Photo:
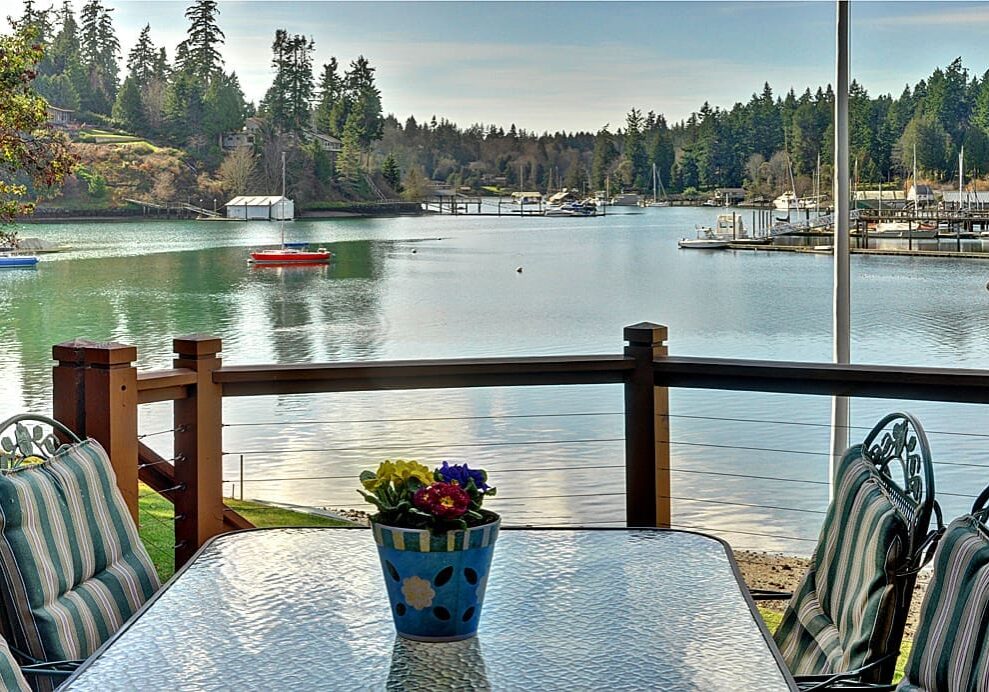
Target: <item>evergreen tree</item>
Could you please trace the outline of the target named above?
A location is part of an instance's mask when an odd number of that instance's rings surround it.
[[[227,132],[236,131],[243,128],[246,117],[246,106],[236,73],[228,75],[221,73],[215,77],[206,90],[204,96],[204,131],[209,141],[217,141],[220,134]]]
[[[348,190],[357,191],[361,178],[361,117],[354,111],[348,118],[344,128],[342,143],[342,149],[337,160],[337,167],[343,183]]]
[[[129,75],[124,81],[115,101],[112,112],[112,117],[127,131],[139,133],[145,132],[147,128],[147,121],[137,80],[134,75]]]
[[[68,73],[71,63],[78,64],[79,60],[80,47],[78,33],[78,26],[75,20],[70,0],[63,0],[63,6],[59,13],[60,29],[53,39],[48,52],[48,57],[51,64],[52,74]]]
[[[300,131],[309,125],[310,117],[310,104],[313,98],[314,86],[312,71],[312,54],[314,50],[314,42],[302,35],[289,36],[285,30],[278,29],[272,46],[273,54],[272,65],[276,72],[272,85],[266,93],[260,109],[271,121],[276,128],[283,131],[294,132]]]
[[[592,185],[599,190],[605,189],[606,178],[610,171],[613,161],[617,158],[618,154],[613,142],[613,138],[606,125],[597,134],[594,145],[591,178]]]
[[[114,32],[110,15],[111,10],[103,7],[100,0],[90,0],[82,7],[81,18],[80,51],[82,67],[86,76],[86,84],[80,95],[81,107],[85,110],[105,114],[109,114],[115,99],[118,84],[118,72],[117,59],[119,52],[119,42]]]
[[[396,191],[401,192],[401,172],[394,155],[390,153],[385,159],[383,163],[381,169],[382,176],[389,185]]]
[[[155,68],[158,57],[158,52],[150,38],[150,25],[146,25],[142,30],[135,45],[128,55],[127,64],[129,74],[134,80],[139,88],[146,86],[155,76]]]
[[[223,62],[218,47],[224,43],[225,35],[219,27],[216,17],[219,13],[216,0],[197,0],[185,11],[185,17],[191,22],[187,32],[187,38],[180,43],[176,53],[176,67],[181,70],[190,72],[204,82],[208,82],[222,70]]]
[[[651,176],[651,171],[645,149],[642,129],[644,122],[640,111],[634,108],[626,115],[625,150],[625,157],[628,163],[629,178],[626,182],[633,187],[642,190],[648,187]]]
[[[361,140],[362,148],[367,149],[371,143],[381,138],[382,130],[382,124],[380,92],[375,85],[374,75],[375,71],[364,56],[360,56],[351,63],[351,68],[345,75],[345,82],[347,93],[353,109],[357,111],[360,120]]]
[[[333,108],[343,97],[344,86],[342,77],[338,73],[338,64],[336,58],[331,58],[329,63],[324,64],[318,86],[318,101],[315,113],[315,123],[317,131],[331,134],[335,136],[340,136],[341,132],[332,118]]]
[[[163,127],[166,138],[174,144],[182,145],[190,142],[195,135],[201,135],[204,131],[204,87],[198,78],[185,70],[175,72],[173,79],[165,91],[163,102]],[[204,139],[200,142],[193,142],[199,146],[204,146],[209,143]]]

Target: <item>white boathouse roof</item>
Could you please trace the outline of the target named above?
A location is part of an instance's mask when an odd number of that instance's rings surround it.
[[[269,207],[278,204],[283,201],[290,202],[289,198],[282,196],[238,196],[227,202],[225,206],[255,206],[262,207],[267,206]]]

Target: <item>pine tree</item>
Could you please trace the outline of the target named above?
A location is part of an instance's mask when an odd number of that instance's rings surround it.
[[[401,192],[401,172],[397,162],[393,154],[389,153],[382,164],[381,170],[382,176],[389,185],[396,191]]]
[[[104,8],[99,0],[90,0],[82,7],[81,18],[80,53],[82,68],[85,73],[87,83],[80,95],[81,105],[83,109],[98,113],[109,114],[116,95],[118,75],[117,57],[119,53],[119,42],[114,32],[110,15],[111,10]]]
[[[337,168],[346,187],[353,191],[358,188],[361,177],[361,119],[355,111],[350,116],[345,124],[342,141],[342,149],[337,161]]]
[[[246,106],[236,73],[228,75],[221,73],[215,77],[206,90],[203,100],[204,110],[204,131],[208,139],[215,141],[222,133],[240,130],[244,125],[246,114]]]
[[[634,108],[626,115],[625,157],[629,164],[630,179],[628,182],[634,187],[641,190],[646,188],[651,174],[645,149],[642,131],[643,121],[641,111]]]
[[[150,38],[150,25],[146,25],[142,30],[135,45],[128,55],[127,66],[130,76],[133,77],[138,87],[145,87],[155,76],[155,68],[158,57],[158,52]]]
[[[613,143],[613,138],[606,125],[596,134],[593,152],[591,181],[595,189],[604,189],[607,175],[609,174],[612,162],[619,155]]]
[[[141,133],[147,129],[147,122],[139,88],[135,75],[128,75],[117,95],[112,112],[112,116],[126,131]]]
[[[59,13],[60,29],[52,41],[49,53],[53,74],[59,74],[69,71],[71,62],[78,63],[79,59],[80,46],[78,34],[78,26],[74,17],[70,0],[64,0],[62,8]]]
[[[310,117],[310,104],[313,98],[314,86],[312,71],[312,54],[314,50],[314,42],[302,35],[289,36],[285,30],[277,29],[272,48],[273,53],[272,66],[276,72],[272,85],[266,93],[261,105],[261,110],[278,130],[292,132],[300,131],[309,125]]]
[[[336,58],[331,58],[330,62],[323,65],[323,70],[321,74],[318,86],[318,101],[315,112],[315,123],[317,131],[337,136],[341,134],[332,118],[333,108],[343,97],[344,86],[342,77],[338,73],[338,64]]]
[[[223,69],[223,61],[217,47],[224,43],[225,35],[219,27],[216,18],[219,13],[216,0],[196,0],[196,2],[186,10],[185,15],[190,23],[186,39],[180,43],[176,53],[176,67],[181,70],[189,71],[203,81],[208,82]]]

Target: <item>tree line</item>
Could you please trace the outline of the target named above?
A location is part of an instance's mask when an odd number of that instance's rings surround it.
[[[34,0],[26,0],[21,23],[34,27],[46,50],[35,81],[39,92],[52,104],[80,111],[87,117],[185,150],[197,163],[219,173],[235,191],[277,191],[281,151],[289,151],[289,185],[302,201],[367,195],[366,175],[372,172],[396,192],[404,186],[414,198],[430,179],[477,187],[521,189],[651,190],[653,166],[667,190],[686,193],[720,187],[745,187],[752,196],[772,197],[795,182],[799,192],[807,194],[820,164],[821,180],[831,179],[834,92],[829,84],[777,96],[768,83],[746,102],[723,108],[706,103],[682,121],[670,123],[661,112],[632,109],[614,131],[608,124],[594,132],[537,133],[481,123],[463,127],[435,115],[427,122],[382,115],[381,97],[370,62],[361,55],[344,70],[335,58],[320,66],[314,64],[315,39],[276,29],[272,46],[273,81],[258,105],[246,101],[235,71],[227,71],[221,52],[224,41],[216,0],[196,0],[186,9],[187,35],[169,58],[165,47],[155,45],[147,25],[127,54],[122,82],[117,65],[122,50],[113,28],[112,11],[99,0],[86,0],[77,20],[67,0],[57,9],[37,9]],[[896,96],[872,96],[856,81],[850,87],[850,154],[860,184],[903,184],[916,162],[925,179],[939,182],[957,176],[957,155],[964,146],[967,177],[989,172],[989,72],[971,77],[960,57]],[[219,145],[221,134],[240,131],[251,116],[258,124],[254,150],[224,153]],[[330,154],[315,135],[329,135],[342,141],[342,152]]]

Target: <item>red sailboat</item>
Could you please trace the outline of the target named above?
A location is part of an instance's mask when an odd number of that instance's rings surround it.
[[[285,172],[285,152],[282,152],[282,196],[279,202],[280,210],[279,216],[281,224],[281,245],[280,249],[252,250],[248,262],[254,264],[316,264],[329,262],[333,254],[324,248],[319,248],[315,251],[308,250],[305,243],[291,244],[286,244],[284,236]]]

